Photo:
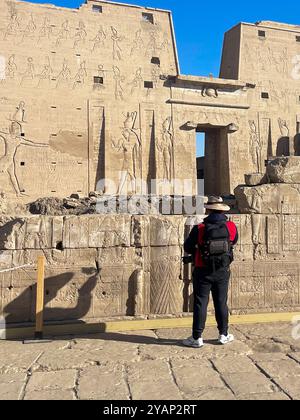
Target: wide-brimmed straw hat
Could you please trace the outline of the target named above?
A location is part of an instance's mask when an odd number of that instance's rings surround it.
[[[231,210],[231,208],[227,205],[226,205],[221,197],[213,196],[209,196],[205,205],[205,208],[209,210],[221,211],[226,212]]]

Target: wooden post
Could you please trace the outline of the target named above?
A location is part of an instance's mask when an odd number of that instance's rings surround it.
[[[42,339],[43,337],[43,323],[44,301],[44,291],[45,269],[45,258],[44,256],[40,256],[39,258],[38,256],[37,277],[37,281],[36,304],[36,325],[35,338],[38,339]]]

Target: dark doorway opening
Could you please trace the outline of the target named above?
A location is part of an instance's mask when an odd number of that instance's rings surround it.
[[[225,196],[230,195],[230,189],[229,156],[229,150],[228,127],[206,125],[198,125],[196,131],[197,157],[198,193],[201,194],[201,188],[205,195],[220,195]]]

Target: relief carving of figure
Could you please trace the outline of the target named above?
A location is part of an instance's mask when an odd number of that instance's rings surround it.
[[[53,70],[50,61],[50,59],[47,55],[46,60],[41,73],[38,75],[37,76],[39,80],[38,83],[37,87],[39,87],[42,82],[46,80],[50,83],[51,79],[51,74],[52,76]]]
[[[20,85],[22,85],[25,80],[34,80],[35,76],[35,71],[34,62],[32,57],[29,57],[27,60],[27,67],[25,73],[21,73],[21,77],[22,76]]]
[[[146,56],[148,55],[153,56],[157,56],[159,47],[158,46],[157,36],[156,32],[152,31],[150,34],[150,40],[147,46],[146,51]]]
[[[122,50],[120,46],[120,42],[124,39],[120,36],[119,37],[118,31],[113,27],[111,27],[112,35],[111,39],[113,40],[113,59],[116,60],[122,60],[122,54],[121,56]]]
[[[288,66],[289,60],[288,49],[286,48],[284,48],[281,55],[280,56],[280,60],[282,67],[282,72],[284,75],[288,75]]]
[[[46,38],[49,40],[52,34],[52,27],[50,23],[50,20],[48,16],[45,16],[43,24],[39,31],[39,33],[38,44],[41,40],[42,39]]]
[[[122,179],[120,183],[118,194],[121,194],[126,183],[129,178],[130,184],[131,182],[132,193],[136,193],[136,182],[137,178],[141,178],[141,171],[140,167],[141,161],[141,144],[139,136],[135,128],[135,125],[137,117],[137,112],[133,112],[127,114],[122,131],[122,137],[116,142],[112,139],[112,147],[119,152],[123,152]]]
[[[164,33],[164,38],[160,48],[162,50],[160,51],[167,50],[168,50],[169,46],[170,46],[169,37],[167,33]]]
[[[15,74],[17,71],[17,66],[15,62],[15,56],[14,54],[9,57],[8,62],[6,68],[6,78],[13,79],[14,79],[15,75]]]
[[[135,77],[131,83],[128,84],[131,86],[132,86],[131,91],[131,95],[134,94],[134,93],[136,89],[140,89],[142,88],[143,80],[142,73],[142,69],[141,67],[136,71],[135,76]]]
[[[69,22],[67,19],[62,25],[57,37],[56,44],[56,46],[60,46],[61,45],[63,41],[67,40],[69,37],[69,33],[70,31],[69,26]]]
[[[9,6],[10,21],[5,31],[3,40],[4,39],[5,41],[10,36],[15,36],[19,34],[20,32],[20,25],[17,11],[14,5],[11,6]]]
[[[144,42],[141,35],[142,34],[142,30],[140,28],[136,33],[135,38],[133,42],[133,45],[131,51],[131,56],[137,51],[142,51],[144,48]]]
[[[280,118],[279,117],[278,122],[281,133],[282,136],[285,137],[289,137],[289,128],[287,122],[288,121],[283,120]]]
[[[157,140],[156,146],[161,155],[163,164],[163,179],[165,180],[172,181],[173,167],[173,143],[172,122],[172,117],[168,117],[163,123],[161,137],[161,141]]]
[[[15,122],[21,123],[25,122],[25,102],[23,101],[21,101],[16,109],[16,110],[13,116],[12,117],[12,121],[17,121]]]
[[[105,32],[102,26],[100,26],[100,27],[95,38],[91,40],[93,42],[93,46],[92,51],[93,52],[97,49],[103,47],[104,47],[105,41],[107,37]]]
[[[8,174],[12,185],[18,197],[24,194],[21,190],[18,179],[16,173],[16,165],[15,158],[18,150],[20,146],[41,147],[48,147],[48,144],[36,143],[27,139],[22,136],[22,127],[20,123],[16,121],[12,121],[9,127],[9,132],[0,132],[0,139],[4,141],[5,147],[5,154],[0,160],[0,172]]]
[[[80,44],[84,44],[87,36],[87,31],[86,33],[85,25],[83,21],[79,21],[79,26],[76,31],[74,38],[74,43],[73,47],[74,49],[78,47]]]
[[[253,163],[256,165],[258,173],[262,173],[263,169],[262,164],[262,144],[259,133],[257,127],[257,126],[254,120],[250,120],[249,122],[250,130],[250,148],[252,156]]]
[[[23,34],[21,42],[23,42],[26,37],[32,37],[34,34],[37,28],[32,14],[31,13],[31,17],[24,31],[23,30]]]
[[[87,76],[86,63],[84,60],[80,65],[80,66],[77,73],[76,74],[74,80],[73,88],[74,90],[77,86],[81,86],[85,83],[85,79]]]
[[[70,80],[71,76],[71,71],[68,66],[67,60],[65,59],[64,58],[63,66],[61,71],[57,77],[57,83],[56,87],[58,87],[61,82],[67,82]]]
[[[124,89],[122,85],[125,80],[125,79],[121,74],[119,67],[115,66],[113,68],[115,84],[115,99],[117,100],[119,99],[124,100],[124,96],[123,95]]]

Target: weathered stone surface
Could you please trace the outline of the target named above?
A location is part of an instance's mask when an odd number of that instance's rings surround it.
[[[299,363],[300,363],[300,354],[299,352],[297,353],[290,353],[289,356],[295,360]]]
[[[84,337],[70,337],[47,344],[24,345],[20,342],[0,342],[1,360],[8,359],[10,354],[14,349],[14,360],[21,359],[26,351],[34,353],[34,346],[41,351],[41,358],[30,364],[30,369],[12,370],[0,375],[0,399],[51,400],[70,399],[101,399],[116,400],[140,399],[193,400],[282,400],[292,398],[299,398],[298,370],[299,360],[298,352],[292,352],[287,355],[285,350],[275,353],[257,353],[244,356],[243,351],[252,347],[252,343],[265,332],[268,342],[272,343],[272,330],[277,326],[276,332],[282,334],[290,327],[290,323],[252,326],[236,326],[231,330],[236,334],[238,330],[244,330],[246,334],[239,337],[240,341],[227,346],[218,346],[213,340],[215,328],[208,328],[207,333],[208,342],[202,350],[183,348],[176,339],[187,338],[189,330],[166,330],[119,333],[95,334]],[[63,343],[67,344],[68,350],[64,349]],[[144,359],[146,348],[148,360]]]
[[[283,401],[290,400],[290,398],[285,394],[281,392],[275,392],[273,393],[269,393],[263,394],[265,393],[258,394],[244,395],[239,397],[238,399],[240,400],[259,401]]]
[[[124,341],[117,341],[104,340],[98,339],[96,345],[89,346],[89,343],[79,343],[74,345],[74,348],[62,350],[46,351],[38,361],[37,370],[49,370],[78,369],[99,364],[104,365],[110,362],[114,362],[116,365],[127,362],[135,362],[138,358],[138,344]]]
[[[168,362],[155,360],[156,361],[143,361],[136,365],[129,365],[128,370],[128,381],[133,400],[181,400],[183,399],[173,379]]]
[[[129,390],[125,380],[125,374],[122,370],[114,371],[106,368],[98,367],[92,367],[83,370],[80,375],[78,394],[80,399],[87,400],[129,400]]]
[[[11,382],[13,383],[4,384],[0,384],[0,400],[19,400],[22,394],[22,391],[25,385],[18,382]]]
[[[181,392],[185,394],[195,394],[196,392],[200,392],[204,390],[208,390],[211,388],[225,388],[225,385],[220,376],[217,372],[212,369],[212,366],[208,366],[206,363],[202,363],[198,360],[188,360],[184,361],[180,360],[172,360],[171,367],[176,380],[176,382]]]
[[[45,390],[43,391],[56,390],[70,390],[74,388],[76,380],[77,374],[76,370],[72,370],[64,369],[63,374],[59,371],[53,372],[34,372],[30,378],[26,388],[26,392],[40,391]]]
[[[284,391],[288,396],[295,400],[300,400],[300,377],[298,376],[287,376],[280,378],[276,378],[276,382]]]
[[[185,225],[183,216],[175,216],[169,217],[165,216],[159,217],[150,216],[150,224],[151,228],[150,233],[150,245],[154,247],[158,246],[159,247],[178,246],[182,246],[182,239],[184,236],[184,231]]]
[[[240,212],[246,214],[272,214],[295,215],[300,214],[300,184],[294,184],[270,184],[254,187],[240,186],[235,189],[235,195],[237,199]]]
[[[289,157],[284,157],[278,158],[268,164],[267,168],[267,173],[271,183],[275,183],[298,184],[300,184],[300,157],[291,156]]]
[[[245,373],[258,373],[258,370],[252,361],[248,357],[244,356],[227,356],[223,358],[212,359],[212,363],[220,374]]]
[[[22,395],[25,385],[27,378],[27,373],[9,373],[7,374],[0,374],[0,400],[18,400]]]
[[[15,353],[3,351],[0,354],[0,373],[15,373],[28,371],[32,367],[35,362],[42,354],[42,352],[29,350],[24,350],[21,352],[13,352]]]
[[[268,183],[268,179],[265,173],[257,173],[253,174],[249,174],[245,175],[245,182],[247,186],[252,187],[265,184]]]
[[[204,391],[199,391],[194,394],[184,394],[184,399],[191,401],[202,401],[200,400],[207,401],[229,401],[236,400],[236,398],[232,392],[228,389],[216,388],[218,389],[212,389]]]
[[[67,249],[86,248],[108,248],[120,246],[130,247],[131,231],[131,215],[109,215],[105,216],[95,215],[91,216],[73,217],[74,216],[66,217],[64,225],[63,242],[63,248]]]
[[[26,394],[24,398],[24,400],[45,401],[52,401],[71,400],[75,400],[74,392],[69,390],[63,390],[59,389],[61,390],[48,390],[36,391],[26,392]]]
[[[278,377],[282,378],[288,376],[300,376],[300,364],[298,364],[292,360],[276,360],[278,361],[266,362],[262,362],[264,361],[258,362],[258,364],[259,368],[264,371],[267,375],[273,378],[278,378]]]
[[[283,353],[287,354],[291,349],[292,348],[288,345],[287,345],[276,343],[269,339],[257,339],[253,338],[249,344],[249,346],[253,351],[255,353],[260,353],[258,352],[270,354],[271,353],[277,354],[278,353]]]
[[[256,394],[263,393],[271,393],[277,390],[273,383],[269,380],[261,373],[256,373],[249,372],[245,373],[238,373],[228,374],[222,375],[224,380],[238,398],[242,395]]]
[[[56,350],[52,351],[46,351],[38,361],[38,365],[35,365],[34,370],[41,370],[46,371],[55,370],[55,371],[67,369],[76,369],[83,368],[87,366],[96,364],[97,361],[99,361],[97,356],[93,356],[92,352],[86,352],[79,350]]]
[[[284,353],[276,353],[272,352],[274,353],[255,353],[249,356],[251,359],[252,360],[257,363],[264,362],[273,362],[288,361],[289,359],[289,357]]]
[[[16,383],[16,382],[21,383],[25,383],[25,382],[27,378],[27,374],[25,373],[8,373],[6,374],[0,374],[0,383],[1,385],[5,384]]]
[[[29,217],[4,219],[1,220],[0,235],[0,249],[14,250],[33,249],[47,249],[56,248],[57,244],[62,243],[62,235],[63,219],[59,218],[43,216],[33,216]]]
[[[231,308],[234,314],[245,313],[258,313],[263,307],[263,312],[275,312],[288,311],[293,307],[297,310],[300,306],[300,297],[297,290],[300,284],[299,267],[297,263],[273,261],[260,261],[256,263],[244,262],[243,265],[239,264],[232,265],[231,292]],[[273,337],[276,337],[276,328],[274,328]]]

